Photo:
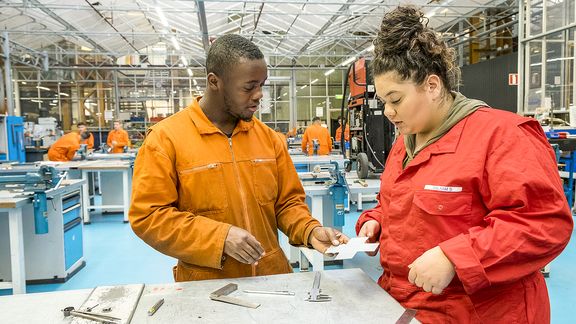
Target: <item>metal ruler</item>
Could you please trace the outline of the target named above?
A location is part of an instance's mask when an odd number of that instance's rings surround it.
[[[238,284],[231,283],[215,291],[210,294],[210,299],[217,301],[223,302],[244,307],[252,308],[256,308],[260,306],[260,304],[249,302],[238,298],[227,296],[231,293],[237,290]]]

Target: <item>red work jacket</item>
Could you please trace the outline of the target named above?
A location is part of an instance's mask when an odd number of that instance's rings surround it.
[[[571,235],[573,222],[558,173],[554,154],[537,122],[511,113],[488,108],[482,108],[459,122],[439,140],[425,148],[403,169],[402,163],[406,153],[404,141],[400,137],[394,145],[381,178],[381,186],[377,206],[361,215],[356,228],[358,232],[365,221],[373,219],[380,223],[380,260],[384,271],[378,283],[405,307],[418,309],[417,319],[425,323],[548,323],[550,319],[549,299],[544,279],[539,270],[563,251]],[[441,295],[433,295],[408,282],[408,265],[426,251],[438,245],[455,266],[456,276]]]

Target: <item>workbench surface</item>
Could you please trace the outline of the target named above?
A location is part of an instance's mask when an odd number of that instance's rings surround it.
[[[270,276],[150,285],[146,286],[135,311],[132,323],[308,323],[395,323],[404,311],[403,307],[382,289],[360,269],[322,271],[321,289],[323,293],[332,296],[332,301],[315,303],[305,301],[307,292],[311,289],[315,273],[309,272]],[[80,307],[91,292],[91,289],[0,297],[0,323],[69,323],[71,319],[64,319],[61,309],[68,306]],[[238,290],[228,296],[262,304],[259,308],[253,309],[209,300],[210,293],[229,283],[238,283]],[[249,294],[243,292],[244,289],[257,290],[287,290],[295,292],[295,296],[280,296]],[[147,315],[147,310],[161,298],[165,299],[164,305],[152,316]]]

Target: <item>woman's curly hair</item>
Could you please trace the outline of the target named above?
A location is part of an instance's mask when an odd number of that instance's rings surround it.
[[[418,8],[411,6],[401,6],[384,15],[377,37],[374,41],[374,58],[372,64],[373,75],[375,76],[395,70],[403,80],[410,80],[419,85],[423,82],[428,75],[435,74],[439,76],[448,92],[457,89],[460,78],[460,69],[455,63],[455,51],[447,46],[432,29],[427,27],[428,20]]]

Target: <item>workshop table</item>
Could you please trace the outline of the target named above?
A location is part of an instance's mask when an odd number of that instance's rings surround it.
[[[360,269],[328,270],[322,273],[321,288],[323,293],[331,296],[332,300],[328,302],[306,302],[305,298],[312,287],[315,273],[310,272],[268,276],[149,285],[145,287],[135,310],[131,323],[273,323],[277,324],[286,323],[395,323],[404,312],[404,308]],[[19,323],[70,323],[72,319],[63,317],[61,310],[68,306],[80,307],[90,294],[91,289],[0,297],[0,322],[6,324]],[[238,283],[238,289],[229,296],[261,304],[258,308],[252,309],[210,300],[209,294],[229,283]],[[272,291],[285,290],[295,292],[294,296],[261,295],[244,293],[243,289]],[[166,301],[153,316],[148,316],[147,312],[161,297]],[[412,323],[419,322],[413,318]]]
[[[0,282],[0,289],[13,289],[13,294],[26,294],[25,266],[24,247],[22,211],[22,207],[29,203],[30,199],[28,197],[18,198],[17,197],[11,198],[7,197],[5,198],[0,198],[0,218],[7,213],[9,220],[10,254],[11,264],[12,282]]]
[[[90,224],[90,209],[117,209],[122,210],[124,217],[123,219],[126,224],[128,221],[128,214],[130,203],[132,172],[132,163],[127,160],[95,160],[93,161],[73,161],[58,165],[58,169],[64,169],[77,170],[81,172],[81,178],[86,180],[86,184],[83,188],[83,208],[84,224]],[[102,204],[99,205],[90,203],[90,198],[88,185],[90,173],[99,173],[104,180],[101,179],[102,186],[101,190],[102,194]],[[122,185],[120,186],[113,184],[106,185],[105,182],[118,178],[111,176],[103,175],[103,173],[109,174],[120,173]],[[109,200],[118,203],[107,204]],[[120,194],[119,190],[122,190]]]

